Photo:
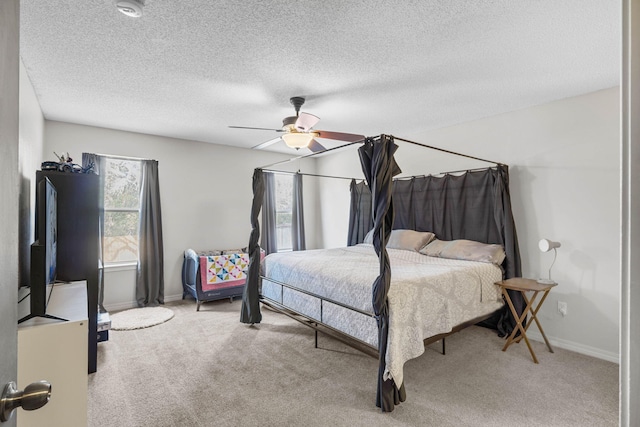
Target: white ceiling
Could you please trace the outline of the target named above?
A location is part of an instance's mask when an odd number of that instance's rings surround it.
[[[21,0],[21,57],[47,119],[249,148],[279,135],[272,131],[229,129],[228,125],[280,128],[282,118],[295,114],[288,98],[301,95],[308,99],[302,110],[322,118],[316,129],[372,135],[386,133],[408,138],[425,131],[619,85],[620,66],[621,10],[617,0],[327,0],[321,1],[259,0],[146,0],[142,18],[129,18],[116,9],[114,0]],[[277,150],[287,149],[280,143],[270,148]]]

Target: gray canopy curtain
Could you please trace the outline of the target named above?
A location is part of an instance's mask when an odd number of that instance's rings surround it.
[[[82,153],[82,168],[88,171],[93,171],[99,178],[99,199],[101,202],[101,207],[104,197],[105,175],[105,166],[106,160],[105,156],[92,153]],[[104,312],[108,311],[104,307],[104,270],[103,266],[104,252],[104,209],[99,209],[99,229],[98,233],[99,239],[99,247],[98,254],[99,258],[98,283],[98,305],[100,312]]]
[[[503,265],[505,278],[521,277],[521,262],[515,225],[510,203],[508,165],[499,165],[494,168],[467,172],[461,175],[447,174],[441,177],[426,176],[407,180],[399,180],[394,183],[394,198],[397,213],[394,228],[413,229],[421,231],[433,231],[440,240],[465,239],[500,245],[504,247],[506,255]],[[498,330],[500,336],[508,336],[516,325],[515,320],[507,306],[503,310],[481,324]],[[522,313],[526,304],[520,292],[508,291],[518,313]]]
[[[277,252],[276,215],[276,210],[275,193],[276,195],[275,177],[274,173],[266,172],[261,172],[264,185],[264,209],[262,209],[262,225],[264,229],[261,235],[261,245],[267,255],[271,253]]]
[[[366,235],[373,227],[373,219],[371,215],[371,209],[361,207],[371,206],[371,192],[365,182],[357,183],[355,179],[351,181],[350,188],[351,197],[350,202],[350,211],[348,233],[347,246],[352,246],[363,242]]]
[[[154,160],[141,160],[141,166],[142,174],[140,196],[139,237],[139,256],[136,279],[136,299],[139,307],[154,306],[164,303],[164,268],[162,223],[158,168],[158,162]]]
[[[392,379],[384,379],[385,363],[389,326],[389,309],[387,297],[391,281],[391,273],[390,262],[386,247],[391,231],[394,220],[394,209],[392,199],[392,187],[393,177],[401,172],[393,156],[398,147],[393,141],[393,136],[381,135],[378,139],[367,138],[362,146],[358,149],[364,175],[372,194],[373,245],[380,262],[380,272],[372,287],[372,298],[373,308],[378,327],[378,341],[379,363],[376,404],[382,411],[387,412],[393,411],[393,407],[406,399],[406,393],[403,383],[398,387]]]
[[[265,172],[257,168],[254,172],[252,181],[253,197],[250,220],[252,228],[247,249],[250,260],[242,300],[240,322],[249,324],[260,323],[262,317],[260,311],[258,286],[260,278],[260,247],[257,242],[261,238],[263,248],[267,254],[277,251],[275,224],[275,183],[274,174],[270,172]],[[293,180],[292,232],[293,250],[305,250],[303,199],[302,174],[296,173]],[[262,234],[258,218],[262,209],[262,223],[265,230]]]
[[[427,176],[395,180],[393,186],[393,202],[395,209],[394,229],[409,229],[434,232],[439,239],[444,240],[465,239],[503,245],[507,256],[503,265],[505,278],[517,277],[521,276],[521,263],[515,224],[511,208],[508,166],[499,164],[497,167],[467,172],[461,175],[447,174],[441,177]],[[365,223],[371,209],[371,203],[360,193],[369,191],[364,184],[356,184],[351,194],[352,209],[350,223]],[[515,321],[506,306],[503,311],[482,324],[497,329],[501,336],[509,334],[515,326]],[[525,302],[519,292],[509,292],[517,310],[521,313],[525,306]]]
[[[244,288],[241,309],[240,322],[249,324],[260,323],[262,317],[261,316],[259,300],[260,260],[260,247],[257,242],[260,237],[260,224],[258,219],[262,206],[265,193],[264,175],[260,169],[255,169],[252,180],[253,198],[250,217],[251,227],[252,227],[249,240],[248,251],[250,260],[247,272],[246,284]]]

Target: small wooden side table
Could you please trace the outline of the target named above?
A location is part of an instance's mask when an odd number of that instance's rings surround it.
[[[558,283],[548,284],[543,284],[539,283],[535,280],[523,278],[512,278],[495,283],[501,288],[503,295],[516,321],[516,325],[501,351],[505,351],[514,342],[518,342],[523,338],[526,343],[535,364],[539,363],[527,337],[525,333],[534,320],[550,352],[554,352],[543,330],[537,317],[537,313],[544,302],[549,292]],[[517,291],[521,293],[527,305],[521,315],[518,314],[508,293],[507,290]],[[543,292],[542,298],[537,305],[534,304],[540,292]],[[522,324],[529,313],[531,318],[524,327]],[[527,296],[527,292],[534,292],[530,300]],[[518,331],[522,334],[517,337],[515,337]]]

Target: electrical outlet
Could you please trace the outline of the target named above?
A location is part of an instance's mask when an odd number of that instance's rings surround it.
[[[563,317],[567,315],[567,303],[563,301],[558,301],[558,305],[557,307],[558,313],[560,313]]]

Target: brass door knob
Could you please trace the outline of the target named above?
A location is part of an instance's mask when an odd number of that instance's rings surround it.
[[[38,409],[45,405],[50,400],[52,385],[46,381],[35,382],[28,385],[23,391],[17,390],[17,384],[12,381],[5,385],[0,401],[0,422],[8,421],[16,408],[21,407],[25,410],[33,410]]]

